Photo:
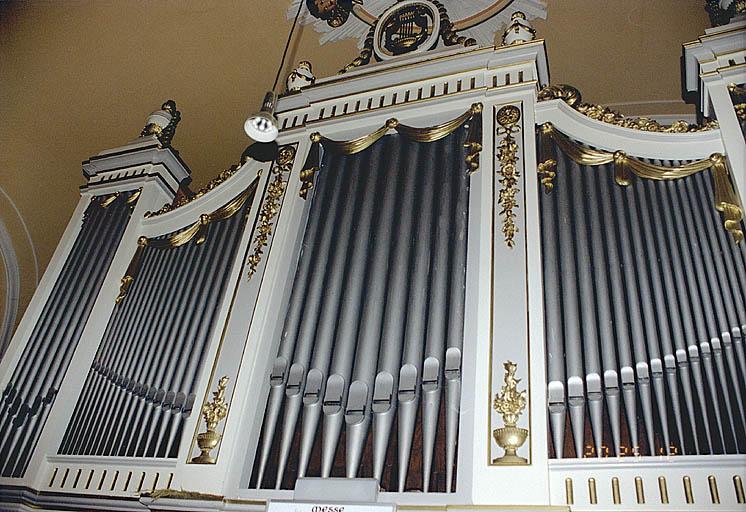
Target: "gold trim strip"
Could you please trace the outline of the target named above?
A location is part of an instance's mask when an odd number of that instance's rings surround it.
[[[663,504],[669,504],[669,500],[666,479],[664,476],[658,476],[658,483],[661,502]]]
[[[571,478],[565,478],[566,505],[574,505],[573,482]]]
[[[687,504],[693,504],[694,500],[692,488],[691,479],[689,476],[683,476],[683,483],[686,500]]]
[[[611,482],[612,484],[612,489],[613,503],[619,505],[617,504],[621,504],[621,497],[620,492],[619,481],[618,477],[613,477]]]
[[[597,504],[597,491],[595,478],[589,478],[588,480],[589,496],[589,502],[594,505]]]
[[[737,502],[740,504],[746,503],[746,497],[744,492],[744,488],[742,478],[738,475],[734,475],[733,480]]]
[[[638,504],[645,504],[645,499],[644,492],[643,481],[641,477],[637,476],[634,480],[635,482],[636,498]]]
[[[720,501],[716,478],[713,474],[708,476],[708,481],[712,504],[720,504]]]

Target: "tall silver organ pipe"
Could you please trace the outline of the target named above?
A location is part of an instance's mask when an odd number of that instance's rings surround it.
[[[205,228],[190,238],[185,236],[189,228],[150,239],[138,249],[137,259],[138,273],[124,299],[115,307],[59,448],[59,454],[162,458],[176,457],[184,419],[192,412],[195,396],[195,384],[224,294],[254,192],[251,187],[219,211],[231,212],[212,220]]]
[[[84,214],[83,224],[57,280],[31,334],[20,361],[3,393],[0,412],[0,470],[3,477],[18,477],[23,476],[56,394],[60,386],[99,290],[128,222],[139,192],[128,192],[110,196],[94,197]]]
[[[461,358],[463,332],[469,177],[465,169],[462,130],[433,143],[416,143],[398,135],[387,136],[362,153],[347,156],[325,152],[309,210],[308,219],[276,359],[269,380],[269,395],[259,444],[249,485],[258,488],[292,488],[296,476],[376,477],[386,489],[403,491],[418,486],[424,491],[452,491],[460,401]],[[445,415],[440,414],[441,395],[447,396]],[[398,424],[397,442],[391,443],[394,424]],[[415,439],[422,444],[421,453],[413,449]],[[419,474],[410,476],[410,465],[423,472]]]
[[[713,188],[710,170],[684,178],[662,182],[633,177],[627,186],[616,185],[612,166],[580,166],[553,143],[558,167],[553,190],[541,196],[541,218],[545,305],[549,417],[555,458],[568,457],[566,439],[571,439],[575,457],[640,454],[746,453],[746,418],[744,414],[744,387],[743,334],[746,298],[746,252],[727,235],[712,204]],[[656,165],[680,165],[674,161],[658,161]],[[606,409],[601,409],[601,398],[605,395]],[[566,427],[566,411],[571,420]]]

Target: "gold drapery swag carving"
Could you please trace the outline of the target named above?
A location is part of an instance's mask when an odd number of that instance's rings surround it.
[[[344,141],[333,140],[323,136],[317,132],[312,133],[310,137],[312,144],[305,163],[299,177],[302,183],[299,195],[305,199],[309,191],[313,186],[314,175],[320,170],[320,144],[326,150],[339,154],[350,155],[364,151],[387,134],[390,129],[413,141],[429,143],[439,140],[449,135],[468,122],[468,131],[464,147],[468,150],[465,159],[471,174],[479,169],[479,154],[482,149],[482,103],[474,103],[466,112],[451,120],[435,126],[418,128],[402,124],[395,118],[388,119],[384,125],[370,133],[356,138]]]
[[[138,274],[141,260],[145,248],[149,246],[160,250],[176,248],[186,244],[196,237],[195,244],[203,244],[208,234],[208,227],[211,223],[228,219],[237,213],[256,189],[258,182],[257,178],[246,190],[224,205],[211,213],[200,215],[199,219],[190,225],[164,238],[149,238],[144,236],[138,237],[137,248],[120,283],[120,290],[115,300],[115,304],[121,303],[126,296],[128,291]]]
[[[720,128],[716,120],[711,120],[702,125],[691,125],[685,121],[681,120],[676,121],[670,125],[663,125],[652,119],[644,117],[627,117],[620,113],[613,110],[606,106],[582,102],[582,95],[578,89],[566,84],[548,85],[538,92],[538,101],[561,99],[571,107],[580,113],[592,119],[617,126],[643,131],[673,133],[701,132]]]
[[[677,166],[668,167],[649,163],[629,156],[622,151],[611,152],[590,148],[574,141],[554,128],[551,123],[541,124],[541,162],[538,166],[538,173],[547,193],[553,189],[553,179],[556,174],[556,158],[553,154],[552,141],[569,157],[579,165],[596,166],[614,163],[614,179],[618,185],[625,186],[631,184],[631,173],[641,178],[661,181],[680,179],[711,168],[714,193],[714,206],[722,214],[724,227],[732,236],[736,243],[740,243],[744,236],[740,225],[743,218],[743,210],[739,195],[734,185],[724,156],[716,152],[708,158]]]

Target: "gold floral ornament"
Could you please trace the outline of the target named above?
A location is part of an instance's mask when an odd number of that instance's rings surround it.
[[[515,220],[517,215],[514,210],[518,208],[517,197],[520,190],[517,185],[520,174],[517,167],[518,158],[517,153],[518,148],[514,134],[521,129],[518,125],[521,115],[520,109],[512,105],[507,105],[499,109],[497,113],[497,122],[502,126],[498,131],[498,135],[505,135],[497,147],[497,156],[500,162],[499,179],[500,189],[498,197],[498,204],[502,207],[499,213],[503,218],[503,225],[502,230],[505,242],[509,248],[513,248],[515,244],[514,238],[518,230]]]
[[[198,434],[197,441],[201,454],[191,460],[192,463],[201,464],[213,464],[217,461],[209,454],[218,444],[223,436],[216,431],[218,424],[227,416],[229,405],[225,400],[225,392],[229,378],[226,376],[222,376],[218,383],[217,390],[213,392],[213,399],[203,405],[201,412],[207,428],[205,432]]]
[[[499,394],[495,395],[493,403],[494,410],[503,417],[504,427],[493,430],[493,436],[497,444],[505,450],[505,455],[492,461],[497,464],[526,464],[528,460],[516,454],[517,449],[523,445],[529,433],[527,429],[516,427],[518,421],[527,404],[526,391],[517,389],[517,385],[521,380],[515,377],[517,364],[509,360],[503,363],[505,370],[504,383]]]
[[[694,125],[682,120],[676,121],[670,125],[663,125],[652,119],[644,117],[627,117],[603,105],[592,104],[582,102],[582,96],[579,90],[572,86],[564,84],[545,86],[538,94],[539,101],[544,101],[556,99],[561,99],[571,107],[580,113],[592,119],[617,126],[643,131],[671,133],[682,133],[706,131],[720,128],[716,120],[708,120],[704,125]]]
[[[276,163],[270,172],[274,176],[267,189],[267,194],[259,214],[257,229],[257,234],[253,242],[254,250],[247,260],[249,268],[248,276],[250,280],[256,272],[260,263],[274,226],[274,219],[279,212],[287,184],[285,177],[291,172],[296,152],[295,148],[291,146],[284,146],[280,149]]]

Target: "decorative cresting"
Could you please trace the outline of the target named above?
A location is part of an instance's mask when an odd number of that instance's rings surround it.
[[[582,102],[582,96],[579,90],[572,86],[564,84],[545,86],[538,94],[539,101],[544,101],[556,99],[561,99],[578,112],[592,119],[627,128],[644,131],[674,133],[700,132],[720,128],[716,120],[709,120],[703,125],[693,125],[681,120],[677,121],[670,125],[663,125],[652,119],[644,117],[627,117],[605,106]]]
[[[514,238],[519,229],[515,223],[516,214],[514,210],[518,208],[517,197],[519,190],[517,185],[520,174],[517,168],[518,158],[517,154],[518,148],[514,134],[520,130],[518,123],[521,117],[520,109],[512,104],[499,108],[496,118],[502,128],[498,129],[498,135],[504,135],[497,148],[497,156],[500,162],[499,181],[501,187],[498,196],[498,203],[501,208],[499,213],[503,218],[503,225],[502,229],[505,243],[509,248],[513,248],[515,243]]]
[[[547,178],[548,174],[556,172],[556,167],[547,163],[556,159],[553,155],[550,140],[554,141],[561,150],[580,165],[596,166],[613,163],[616,183],[623,186],[630,185],[631,172],[643,179],[662,180],[673,180],[686,177],[708,169],[712,170],[714,194],[714,206],[722,214],[725,229],[729,231],[736,243],[740,243],[743,238],[741,223],[743,219],[743,211],[739,196],[733,184],[725,158],[722,154],[716,153],[705,159],[670,167],[653,164],[628,156],[622,151],[612,152],[590,148],[573,141],[555,129],[551,123],[546,123],[541,126],[542,142],[542,163],[539,167],[543,183]],[[546,191],[551,190],[551,179],[548,179],[549,187],[544,183]]]
[[[199,456],[193,458],[190,462],[198,464],[213,464],[217,461],[209,454],[218,444],[223,436],[216,431],[218,424],[227,416],[229,405],[225,400],[225,392],[229,378],[225,375],[218,381],[217,390],[213,392],[213,399],[203,405],[201,412],[206,425],[206,431],[197,435],[197,442],[201,452]]]
[[[228,219],[241,209],[249,196],[253,195],[258,181],[255,180],[253,184],[231,201],[209,214],[201,214],[198,220],[183,229],[164,237],[156,237],[150,238],[142,236],[138,239],[138,245],[125,274],[121,280],[119,293],[115,299],[115,304],[120,304],[125,298],[139,271],[143,253],[146,247],[151,246],[159,249],[176,248],[186,244],[196,237],[195,244],[200,245],[206,240],[208,233],[208,227],[212,222]]]
[[[363,151],[379,140],[392,130],[405,137],[416,142],[433,142],[448,136],[460,127],[468,122],[468,134],[463,146],[468,150],[465,159],[471,173],[479,169],[479,154],[482,149],[482,103],[475,103],[465,112],[456,118],[438,125],[420,128],[404,125],[394,118],[388,119],[384,125],[369,134],[345,141],[339,141],[327,138],[316,132],[312,133],[310,137],[312,144],[300,175],[302,184],[299,194],[304,199],[312,188],[315,175],[320,169],[320,145],[326,150],[337,154],[350,155]]]
[[[177,109],[175,100],[168,100],[161,105],[161,110],[151,113],[146,122],[146,125],[139,136],[155,135],[164,146],[169,146],[175,134],[176,128],[181,119],[181,113]]]
[[[236,173],[240,166],[237,164],[231,166],[227,169],[223,170],[219,175],[214,178],[198,191],[192,195],[182,195],[177,197],[172,203],[166,204],[158,210],[154,212],[146,212],[144,216],[147,218],[161,215],[167,213],[192,202],[200,198],[223,183]]]
[[[4,477],[19,477],[23,476],[69,365],[108,269],[130,219],[133,207],[139,196],[139,190],[109,195],[93,197],[83,216],[82,224],[48,297],[42,307],[19,357],[20,362],[9,375],[0,403],[0,475]]]
[[[274,219],[279,212],[282,200],[287,184],[286,177],[291,173],[297,149],[289,145],[280,148],[276,162],[271,171],[272,177],[267,189],[267,193],[258,218],[257,233],[253,241],[253,252],[248,258],[247,263],[249,267],[248,278],[251,279],[257,270],[272,232]]]
[[[499,394],[496,394],[493,403],[494,410],[502,416],[505,426],[494,430],[493,436],[497,444],[505,450],[505,455],[492,461],[497,464],[526,464],[528,460],[517,455],[516,451],[525,441],[530,431],[526,429],[516,427],[518,421],[527,404],[526,390],[518,390],[517,386],[521,379],[516,379],[517,364],[509,360],[504,362],[503,366],[505,370],[504,383]]]

